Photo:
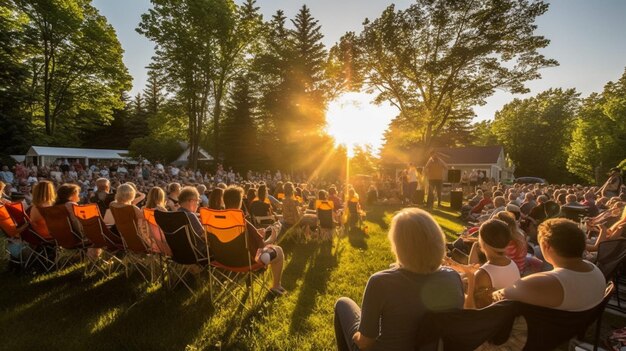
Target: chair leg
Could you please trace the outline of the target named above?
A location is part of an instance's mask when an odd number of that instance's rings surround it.
[[[599,349],[598,348],[600,337],[601,328],[602,316],[603,318],[602,313],[598,318],[596,322],[596,327],[595,334],[594,338],[593,351],[597,351]]]

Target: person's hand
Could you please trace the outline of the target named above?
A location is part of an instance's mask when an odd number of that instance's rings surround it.
[[[480,267],[480,265],[476,264],[466,265],[459,263],[446,256],[445,258],[444,256],[444,264],[445,264],[456,271],[460,273],[469,274],[471,273],[473,275]]]

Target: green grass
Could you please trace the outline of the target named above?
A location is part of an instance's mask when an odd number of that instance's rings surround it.
[[[0,337],[2,349],[11,350],[299,350],[331,350],[335,348],[333,325],[333,304],[338,297],[347,296],[360,303],[367,279],[374,272],[388,268],[393,261],[386,235],[389,220],[398,208],[378,207],[368,211],[369,238],[355,233],[333,243],[299,242],[287,239],[281,243],[287,256],[282,283],[290,293],[282,298],[272,298],[263,292],[262,299],[250,313],[227,297],[214,304],[210,301],[206,281],[200,280],[197,285],[195,297],[182,287],[173,291],[157,286],[148,286],[135,275],[128,279],[123,275],[103,280],[99,275],[84,276],[81,267],[75,266],[64,271],[35,277],[19,276],[5,272],[0,274]],[[433,213],[449,238],[462,229],[452,212],[435,210]]]

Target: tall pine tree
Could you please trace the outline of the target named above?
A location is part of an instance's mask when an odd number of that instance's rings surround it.
[[[257,136],[256,115],[256,102],[252,94],[251,88],[247,77],[241,77],[236,80],[233,93],[227,106],[223,129],[222,138],[224,145],[229,145],[224,150],[224,161],[240,172],[244,172],[249,169],[256,169],[260,166],[259,162],[261,157],[259,153],[259,145]]]

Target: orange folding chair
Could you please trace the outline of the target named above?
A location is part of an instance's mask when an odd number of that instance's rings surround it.
[[[23,244],[21,238],[21,233],[27,229],[28,225],[26,222],[23,226],[19,226],[9,213],[8,207],[4,205],[0,205],[0,227],[7,237],[7,243],[6,248],[9,259],[12,264],[16,264],[25,268],[30,258],[30,254],[25,259],[24,252],[26,248]],[[19,249],[19,252],[14,251]]]
[[[244,299],[240,299],[235,290],[230,287],[240,288],[247,292],[244,297],[249,295],[253,306],[255,299],[253,284],[255,280],[253,272],[264,271],[265,266],[261,263],[254,261],[250,251],[245,219],[243,211],[231,209],[227,210],[213,210],[206,208],[200,208],[200,220],[205,228],[206,238],[209,245],[209,255],[211,259],[211,278],[218,278],[217,275],[222,276],[223,282],[219,279],[210,279],[215,281],[222,287],[223,291],[231,294],[242,306],[246,307]],[[256,280],[262,287],[266,286],[265,278],[267,274],[263,274],[260,281]],[[239,284],[242,277],[246,277],[246,284]]]
[[[23,202],[15,202],[11,203],[7,203],[3,206],[14,223],[19,234],[19,238],[15,237],[9,239],[15,247],[20,247],[20,256],[19,260],[22,264],[22,268],[28,268],[32,266],[36,263],[47,272],[54,268],[54,261],[50,256],[50,251],[54,246],[54,242],[41,236],[34,230],[30,224],[30,220],[24,209]],[[24,261],[23,251],[28,248],[22,244],[26,242],[31,250],[27,250],[27,259]],[[6,221],[6,215],[2,215],[3,221]],[[18,262],[12,256],[12,261],[16,263]],[[12,230],[8,229],[9,233]],[[21,244],[18,240],[21,240]]]
[[[81,225],[82,234],[91,242],[90,248],[95,249],[100,249],[101,251],[97,256],[87,255],[88,263],[86,266],[86,273],[91,271],[98,270],[105,276],[110,276],[117,271],[117,267],[121,267],[122,261],[115,255],[123,249],[121,239],[111,232],[102,219],[97,203],[83,205],[73,205],[74,216],[77,218]]]

